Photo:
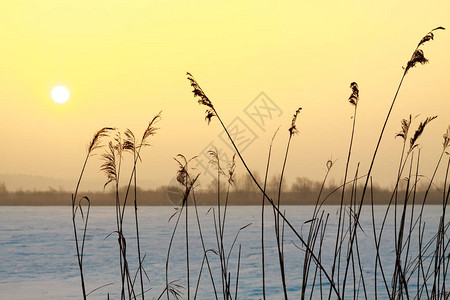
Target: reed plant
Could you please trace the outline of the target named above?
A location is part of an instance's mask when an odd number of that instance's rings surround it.
[[[371,160],[369,168],[360,199],[358,211],[356,215],[356,223],[358,223],[362,208],[364,203],[365,195],[373,168],[377,155],[379,147],[385,131],[385,129],[390,118],[391,114],[404,80],[409,70],[414,67],[418,64],[425,64],[430,61],[426,58],[425,58],[423,50],[420,48],[426,43],[434,39],[434,32],[438,30],[445,30],[445,27],[436,27],[429,32],[421,39],[413,52],[410,59],[407,63],[400,81],[392,101],[384,122]],[[355,238],[352,238],[350,242],[350,253],[354,247],[352,247]],[[353,232],[352,237],[356,235],[357,226],[353,226]]]
[[[185,214],[185,230],[186,268],[187,290],[187,296],[190,300],[190,272],[189,249],[189,238],[188,207],[188,203],[189,197],[194,188],[195,185],[200,174],[193,176],[189,173],[188,168],[188,164],[193,158],[187,160],[184,155],[178,154],[175,159],[178,164],[179,168],[177,172],[177,180],[184,188],[182,199],[182,204],[181,209],[177,210],[176,214],[178,215],[171,237],[169,244],[167,255],[166,264],[166,295],[169,300],[169,281],[168,277],[170,252],[175,235],[183,210],[184,210]]]
[[[114,128],[105,127],[95,133],[94,136],[88,146],[86,155],[74,192],[72,195],[72,220],[78,265],[80,270],[81,284],[83,299],[86,299],[87,297],[85,282],[84,278],[83,265],[84,249],[90,209],[90,201],[88,197],[83,197],[78,200],[78,193],[82,178],[84,174],[87,164],[88,160],[94,153],[97,149],[101,147],[101,142],[102,138],[107,137],[110,131],[114,130]],[[84,222],[83,230],[82,235],[81,246],[78,236],[78,231],[76,223],[76,216],[79,209]],[[82,201],[83,199],[87,201],[88,207],[86,217],[84,217],[82,205]]]
[[[344,235],[343,208],[345,193],[345,185],[347,178],[356,120],[357,105],[359,100],[359,86],[354,82],[350,85],[352,92],[349,101],[355,107],[354,111],[352,131],[344,177],[344,183],[342,187],[341,202],[339,213],[339,217],[331,277],[327,273],[313,252],[310,241],[306,242],[303,239],[279,210],[279,205],[275,205],[255,178],[249,168],[211,101],[191,74],[187,73],[189,82],[194,89],[193,92],[199,103],[207,107],[205,119],[210,123],[213,116],[217,118],[228,136],[241,161],[258,188],[273,207],[275,214],[275,228],[284,296],[287,298],[282,251],[279,235],[279,216],[283,219],[297,236],[317,265],[326,276],[330,284],[330,297],[333,291],[338,298],[343,298],[345,294],[345,287],[350,266],[352,266],[352,271],[355,289],[356,285],[356,271],[354,266],[358,266],[363,288],[366,296],[365,285],[358,247],[357,229],[360,228],[359,220],[371,174],[383,135],[404,79],[409,70],[419,64],[424,64],[428,62],[421,48],[426,42],[434,39],[434,32],[445,28],[437,27],[426,34],[419,42],[410,59],[407,63],[388,112],[379,137],[362,190],[360,201],[356,201],[357,189],[357,174],[352,187],[351,200],[349,211],[349,218],[347,230]],[[408,157],[403,160],[404,150],[403,147],[401,161],[397,178],[396,187],[393,194],[395,199],[394,207],[396,264],[392,281],[392,290],[386,289],[390,297],[394,297],[398,294],[408,296],[407,285],[404,274],[402,273],[400,259],[405,228],[406,207],[408,200],[410,179],[408,181],[400,223],[397,233],[397,186]],[[430,117],[420,124],[414,135],[410,140],[408,155],[417,147],[417,140],[421,135],[426,125],[436,117]],[[347,254],[344,263],[344,278],[340,281],[340,259],[345,236],[348,236]],[[382,266],[379,260],[379,244],[383,230],[382,227],[378,241],[375,233],[375,241],[377,245],[377,254],[376,259],[382,270]],[[406,140],[408,123],[403,121],[403,136]],[[400,292],[397,291],[397,282],[400,282]],[[335,271],[337,275],[337,282],[333,281]],[[287,156],[287,150],[283,167],[283,173]],[[419,219],[423,211],[424,199]],[[305,266],[303,275],[304,277],[307,269]],[[357,255],[355,261],[354,249]],[[289,149],[290,137],[287,148]],[[434,178],[433,174],[430,185]],[[337,261],[337,271],[335,270]],[[389,204],[386,215],[389,210]],[[303,282],[303,290],[305,285]]]
[[[137,163],[141,158],[140,152],[143,147],[148,146],[148,138],[156,133],[157,129],[154,125],[160,120],[160,112],[150,122],[143,134],[142,139],[138,142],[131,130],[127,129],[122,137],[121,133],[115,128],[106,127],[98,131],[94,136],[88,147],[87,154],[74,192],[72,196],[72,216],[74,233],[79,267],[80,271],[82,284],[83,298],[86,299],[88,294],[86,290],[83,272],[83,254],[90,210],[90,199],[86,196],[77,201],[79,187],[89,158],[93,155],[96,150],[102,148],[107,145],[106,149],[101,155],[102,164],[100,169],[105,173],[107,180],[104,187],[111,183],[114,183],[115,206],[116,216],[116,231],[108,235],[117,234],[119,247],[119,260],[121,284],[120,294],[122,299],[139,297],[145,299],[144,275],[145,271],[142,264],[144,259],[141,254],[139,231],[137,196],[136,173]],[[135,275],[139,274],[140,289],[141,293],[137,295],[135,289],[135,278],[130,271],[127,256],[127,243],[123,231],[124,215],[130,190],[132,185],[134,179],[134,205],[135,223],[138,258],[138,269]],[[123,200],[120,198],[119,189],[119,182],[124,151],[133,153],[132,170]],[[78,232],[76,224],[76,216],[79,209],[84,222],[81,246],[79,245]],[[85,217],[82,208],[83,199],[87,204],[87,211]]]
[[[273,200],[269,197],[255,177],[249,168],[231,135],[221,119],[217,111],[210,100],[206,95],[198,83],[194,78],[192,74],[188,72],[187,75],[191,85],[194,88],[193,92],[195,97],[198,97],[198,103],[207,107],[206,112],[205,120],[210,124],[212,117],[217,117],[221,125],[228,137],[231,143],[244,167],[247,172],[259,190],[261,191],[265,198],[272,206],[278,216],[284,221],[299,240],[306,248],[306,251],[310,251],[311,255],[315,262],[323,272],[331,286],[336,295],[340,299],[339,293],[338,292],[333,281],[328,273],[323,266],[319,261],[317,257],[309,247],[298,231],[294,227],[292,224],[279,209]]]
[[[200,175],[190,167],[197,157],[189,159],[180,154],[174,158],[178,166],[176,178],[181,187],[180,204],[168,221],[175,220],[168,244],[165,265],[165,285],[153,298],[198,299],[203,275],[209,276],[212,292],[209,298],[238,299],[242,264],[246,259],[239,234],[252,224],[241,225],[230,244],[224,237],[230,232],[227,222],[228,207],[235,178],[236,158],[240,161],[261,196],[260,252],[261,256],[261,299],[273,298],[266,288],[268,282],[266,264],[269,258],[277,261],[283,299],[293,298],[288,285],[285,245],[285,228],[291,232],[295,260],[301,261],[301,267],[295,271],[301,279],[299,290],[301,299],[340,299],[349,298],[402,299],[449,299],[448,274],[450,263],[449,223],[446,217],[450,191],[450,157],[446,160],[443,182],[440,186],[442,207],[437,227],[431,236],[426,235],[428,228],[424,218],[424,209],[432,190],[436,185],[438,171],[442,166],[450,147],[450,125],[443,136],[442,149],[431,177],[427,178],[420,173],[421,159],[420,139],[429,125],[437,116],[428,117],[419,123],[415,131],[411,130],[416,118],[411,115],[401,121],[401,131],[396,135],[402,142],[393,188],[389,195],[388,202],[380,216],[376,215],[372,172],[386,128],[406,75],[417,65],[427,63],[422,48],[424,44],[434,39],[435,33],[445,28],[437,27],[426,34],[419,42],[406,65],[383,124],[367,171],[363,173],[359,163],[353,162],[353,156],[360,90],[356,81],[350,84],[351,93],[348,100],[354,110],[342,184],[328,193],[326,187],[330,173],[335,170],[333,159],[328,159],[323,180],[318,189],[311,216],[297,228],[298,220],[286,216],[281,204],[283,182],[292,138],[298,131],[296,124],[301,108],[296,110],[288,128],[289,133],[280,175],[273,183],[269,181],[273,145],[278,129],[269,144],[263,182],[258,180],[220,116],[218,111],[191,73],[187,73],[187,78],[200,105],[206,107],[205,119],[209,125],[214,118],[218,120],[236,154],[227,168],[223,166],[218,149],[213,148],[208,152],[210,163],[216,172],[216,204],[208,210],[209,224],[201,219],[197,204],[196,192]],[[143,263],[146,256],[140,242],[140,229],[142,225],[138,215],[137,164],[141,159],[141,149],[148,145],[148,139],[158,131],[155,125],[161,117],[158,113],[149,124],[139,142],[128,128],[123,134],[113,128],[104,128],[97,132],[91,142],[72,198],[72,222],[83,300],[93,292],[87,292],[85,270],[83,263],[85,245],[92,200],[88,196],[78,197],[78,192],[88,159],[103,147],[101,170],[106,174],[106,186],[112,183],[114,192],[116,230],[110,234],[118,237],[118,261],[120,269],[120,299],[144,298],[151,289],[146,287],[144,278],[150,281]],[[137,253],[137,270],[131,270],[123,226],[128,198],[134,194],[134,225]],[[180,223],[184,221],[185,287],[179,278],[171,279],[170,266],[172,249]],[[276,257],[266,257],[265,230],[265,204],[273,208]],[[192,244],[194,237],[190,232],[189,213],[193,209],[195,213],[196,226],[201,246],[201,263],[192,259]],[[132,168],[123,197],[119,191],[122,163],[126,154],[131,152]],[[330,215],[323,207],[333,194],[339,194],[339,205],[336,213],[337,223],[335,228],[330,227]],[[373,261],[366,261],[361,250],[361,240],[370,236],[375,250]],[[362,206],[370,208],[371,232],[366,232],[361,222]],[[214,246],[209,247],[204,226],[212,226]],[[386,239],[387,222],[393,213],[393,238]],[[374,285],[369,285],[366,269],[368,264],[374,267]],[[384,253],[386,247],[392,250],[393,264],[389,264]],[[268,196],[268,186],[277,186],[275,198]],[[324,249],[325,241],[332,235],[332,248]],[[422,196],[417,189],[424,180],[426,188]],[[198,273],[194,289],[193,271]],[[221,275],[215,277],[214,265]],[[77,225],[79,218],[83,223]]]

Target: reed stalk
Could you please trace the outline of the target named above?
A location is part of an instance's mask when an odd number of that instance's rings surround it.
[[[425,58],[423,52],[420,48],[423,44],[429,41],[434,39],[434,31],[446,29],[442,27],[436,27],[425,35],[420,41],[416,47],[412,55],[405,68],[399,84],[396,91],[384,122],[370,163],[369,171],[368,169],[367,176],[363,188],[359,204],[359,208],[356,217],[356,223],[358,223],[361,212],[363,206],[365,195],[367,189],[368,183],[377,155],[379,147],[392,111],[394,106],[403,82],[408,71],[419,63],[422,64],[428,63],[428,59]],[[358,227],[355,225],[352,230],[355,232],[351,235],[350,246],[350,250],[352,252],[355,233]]]
[[[87,164],[88,160],[94,153],[94,151],[100,148],[102,139],[108,136],[110,131],[114,131],[114,128],[104,127],[95,133],[91,141],[88,146],[86,156],[73,194],[72,195],[72,221],[78,264],[80,272],[82,292],[84,300],[87,298],[86,289],[83,270],[83,258],[84,244],[86,235],[88,220],[88,214],[84,226],[82,238],[82,246],[80,250],[78,238],[76,222],[76,213],[78,208],[75,206],[76,200],[78,196],[78,192]],[[87,197],[83,197],[80,201],[78,206],[81,212],[81,201],[83,198],[87,200],[89,205],[88,212],[90,208],[90,202]]]

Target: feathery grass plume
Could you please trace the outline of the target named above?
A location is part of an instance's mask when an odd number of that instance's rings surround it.
[[[402,119],[401,124],[401,131],[394,137],[400,137],[406,142],[407,137],[410,126],[413,118],[412,119],[412,115],[409,115],[409,119]]]
[[[198,102],[200,105],[204,105],[208,107],[210,107],[206,110],[206,114],[205,119],[208,123],[208,125],[211,121],[211,118],[215,116],[216,116],[215,110],[213,105],[212,103],[201,88],[191,73],[187,72],[186,75],[188,76],[187,78],[190,82],[191,86],[195,89],[192,92],[194,93],[194,97],[199,97]]]
[[[151,146],[146,141],[147,138],[156,134],[156,133],[159,128],[154,126],[154,125],[160,121],[162,111],[160,111],[149,123],[149,124],[143,135],[141,143],[139,147],[146,146]]]
[[[435,28],[429,32],[422,38],[417,47],[419,47],[424,44],[424,43],[434,39],[434,35],[433,31],[440,30],[445,30],[445,28],[441,26]]]
[[[231,186],[232,185],[234,184],[235,176],[236,160],[235,161],[236,154],[234,154],[232,158],[232,160],[228,167],[228,182]]]
[[[351,104],[355,106],[357,106],[357,104],[359,100],[359,91],[358,84],[356,82],[352,82],[350,85],[351,90],[352,88],[352,93],[348,99]]]
[[[179,154],[176,156],[179,157],[185,162],[183,163],[179,160],[176,158],[174,158],[178,164],[179,165],[179,169],[178,169],[176,178],[178,182],[184,186],[186,185],[188,176],[187,167],[187,161],[185,157],[183,155]]]
[[[115,128],[105,127],[95,133],[93,138],[90,143],[88,147],[88,154],[91,154],[92,151],[101,147],[100,144],[101,140],[103,137],[107,137],[109,132],[115,130]]]
[[[108,145],[108,151],[102,155],[102,160],[104,161],[100,168],[101,171],[105,172],[105,173],[107,177],[107,181],[104,186],[104,188],[110,183],[117,180],[117,173],[116,162],[117,158],[116,154],[117,146],[115,145],[110,141]]]
[[[440,26],[435,28],[426,34],[421,40],[412,55],[410,60],[407,63],[407,65],[405,69],[404,74],[406,74],[410,68],[414,67],[417,63],[424,64],[428,63],[429,61],[424,55],[423,50],[419,49],[420,46],[429,41],[434,39],[434,35],[433,31],[440,30],[445,30],[445,28]]]
[[[294,114],[292,119],[290,129],[289,127],[290,136],[294,135],[298,133],[298,131],[296,127],[296,122],[298,115],[302,109],[303,108],[299,107]]]
[[[196,180],[196,178],[192,179],[191,178],[188,172],[188,164],[194,159],[198,157],[196,156],[192,157],[191,159],[187,160],[185,156],[181,154],[178,154],[174,159],[178,164],[179,168],[177,172],[177,176],[176,178],[178,182],[190,190],[193,186]]]
[[[424,120],[424,121],[420,123],[418,128],[415,132],[413,137],[410,140],[410,150],[408,151],[412,151],[415,147],[419,146],[416,143],[418,139],[422,134],[427,124],[431,122],[433,120],[437,118],[437,116],[432,116],[434,117],[429,117]]]
[[[411,58],[409,62],[408,60],[407,66],[405,70],[405,73],[411,68],[415,66],[418,63],[423,64],[421,65],[428,63],[429,61],[424,55],[423,50],[419,49],[416,49],[413,53],[412,57]]]
[[[444,140],[443,145],[445,151],[450,145],[450,125],[449,125],[446,132],[443,136]]]
[[[211,160],[210,158],[209,163],[216,167],[218,171],[221,175],[225,175],[225,173],[221,167],[220,164],[220,160],[218,150],[216,147],[211,148],[213,149],[207,151],[207,153],[211,156]]]
[[[130,129],[126,129],[125,133],[124,131],[125,138],[122,145],[122,150],[132,152],[130,153],[134,153],[136,150],[136,139],[134,135]]]

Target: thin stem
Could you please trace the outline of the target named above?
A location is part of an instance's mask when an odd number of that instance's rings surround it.
[[[214,293],[216,300],[218,299],[217,292],[215,284],[210,265],[208,258],[203,236],[200,221],[197,206],[196,199],[194,191],[192,191],[193,193],[193,199],[196,216],[199,232],[201,242],[204,254],[204,255],[207,265],[214,292]]]
[[[141,252],[140,243],[138,215],[137,200],[137,173],[136,175],[137,169],[135,164],[134,169],[134,198],[135,218],[136,235],[137,241],[137,248],[139,264],[139,270],[141,289],[141,291],[142,299],[145,300],[144,293],[143,275],[142,273]],[[134,162],[136,165],[136,153],[134,150]]]
[[[355,234],[358,227],[359,219],[363,205],[366,192],[369,180],[374,164],[383,135],[388,122],[395,103],[401,87],[404,79],[406,75],[406,72],[404,72],[397,89],[390,107],[385,120],[380,134],[378,140],[370,165],[367,175],[365,183],[362,190],[361,199],[359,205],[358,212],[355,217],[356,218],[354,227],[353,228],[353,233],[350,238],[350,252],[352,252],[353,247],[352,247],[354,240]]]
[[[284,298],[287,300],[288,296],[286,286],[286,282],[284,264],[284,257],[282,249],[282,245],[283,241],[280,238],[280,220],[278,214],[277,216],[274,211],[275,221],[275,226],[277,245],[278,254],[282,284],[284,294]],[[280,206],[281,194],[282,182],[285,169],[289,150],[292,134],[290,134],[287,145],[284,160],[280,177],[278,192],[277,203],[277,207],[279,210]]]
[[[340,239],[340,230],[341,226],[343,227],[342,221],[342,217],[344,202],[345,188],[348,174],[348,170],[350,161],[353,142],[356,122],[357,110],[357,106],[355,103],[354,108],[353,121],[350,141],[346,164],[342,189],[340,207],[339,211],[339,215],[336,240],[334,253],[332,269],[332,273],[331,275],[334,280],[334,276],[337,256],[339,256],[340,261],[340,251],[338,254],[338,243]],[[338,280],[339,283],[339,269],[337,272]]]
[[[78,192],[79,187],[85,170],[90,153],[88,152],[85,159],[75,190],[74,194],[72,194],[72,221],[74,233],[75,244],[76,246],[77,258],[80,271],[80,275],[81,283],[83,298],[85,300],[87,299],[85,284],[84,277],[82,261],[83,259],[81,255],[80,257],[80,252],[77,233],[76,222],[76,213],[75,204]]]
[[[269,198],[256,179],[253,174],[248,167],[244,160],[235,143],[224,124],[217,113],[217,112],[214,108],[214,111],[218,119],[225,131],[237,153],[246,170],[258,188],[269,202],[275,210],[280,217],[285,221],[288,226],[300,241],[306,248],[307,251],[311,252],[311,256],[322,271],[332,287],[333,291],[335,292],[338,299],[342,299],[341,298],[332,279],[321,263],[316,256],[308,246],[300,235],[295,229],[294,227],[279,210],[274,203],[272,199]]]

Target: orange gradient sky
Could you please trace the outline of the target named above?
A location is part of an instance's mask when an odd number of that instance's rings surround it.
[[[187,70],[194,75],[227,124],[239,117],[254,133],[254,141],[242,152],[250,166],[260,174],[264,172],[268,144],[277,127],[282,126],[275,142],[271,174],[280,173],[291,116],[299,106],[303,108],[298,120],[299,133],[292,142],[286,175],[290,183],[296,176],[322,180],[326,170],[325,164],[328,159],[336,160],[331,175],[337,183],[342,180],[352,121],[353,108],[348,102],[350,81],[359,82],[360,100],[350,174],[354,174],[357,163],[361,163],[360,175],[366,172],[383,122],[405,66],[418,42],[428,31],[438,26],[448,27],[450,2],[444,1],[395,1],[127,1],[96,0],[64,1],[56,0],[22,1],[3,2],[0,14],[0,91],[2,139],[0,162],[0,174],[22,174],[66,179],[75,185],[88,143],[95,131],[105,126],[131,129],[138,137],[156,113],[163,110],[159,133],[150,140],[153,146],[145,150],[137,175],[145,188],[166,184],[173,179],[177,166],[172,158],[180,152],[188,157],[200,154],[211,142],[231,154],[226,143],[220,139],[221,129],[215,118],[209,126],[204,122],[204,108],[197,104],[185,75]],[[412,128],[427,116],[440,116],[428,126],[419,142],[421,148],[422,174],[430,177],[442,147],[442,136],[450,122],[450,35],[448,31],[437,31],[435,39],[422,47],[431,63],[409,70],[386,131],[374,170],[374,181],[387,187],[394,182],[402,143],[393,137],[400,129],[400,120],[410,114],[419,115]],[[245,112],[246,108],[263,91],[280,110],[260,128]],[[51,89],[57,85],[66,85],[72,96],[66,104],[57,104],[50,99]],[[97,156],[88,167],[86,179],[104,181]],[[197,165],[197,172],[206,172]]]

